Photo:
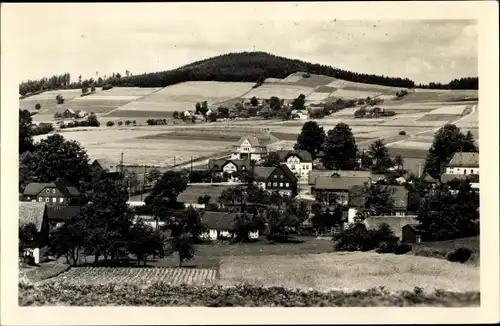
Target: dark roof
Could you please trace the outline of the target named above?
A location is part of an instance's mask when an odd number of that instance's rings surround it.
[[[442,174],[441,177],[441,182],[443,183],[447,183],[454,180],[464,180],[468,179],[470,183],[479,183],[479,175],[475,174],[463,175],[465,174]]]
[[[431,183],[435,183],[438,181],[430,175],[428,174],[427,173],[423,179],[426,182]]]
[[[409,227],[415,232],[418,234],[423,234],[424,232],[421,228],[421,224],[415,223],[411,223],[413,224],[407,224],[402,227]]]
[[[220,212],[206,211],[201,217],[201,222],[206,225],[208,229],[223,230],[232,230],[234,226],[234,220],[237,215],[236,213]]]
[[[218,171],[222,171],[223,167],[227,164],[232,162],[232,163],[236,165],[238,170],[240,170],[244,166],[246,170],[249,170],[251,166],[250,165],[250,160],[229,159],[210,159],[208,165],[209,165],[209,169],[216,172]],[[217,167],[217,169],[213,168]]]
[[[184,191],[178,196],[177,200],[182,203],[197,203],[199,197],[207,195],[211,197],[211,202],[216,203],[223,191],[227,189],[234,188],[234,186],[224,185],[216,185],[208,184],[206,185],[188,185],[185,191]]]
[[[458,152],[454,154],[452,158],[448,164],[449,167],[479,167],[479,153],[471,152]]]
[[[357,186],[362,186],[365,182],[369,182],[370,178],[353,177],[331,176],[320,176],[316,178],[314,188],[315,186],[315,190],[342,190],[349,191],[352,187]]]
[[[297,182],[298,180],[297,176],[294,174],[286,164],[282,164],[277,168],[281,168],[285,175],[288,179],[289,181],[293,182]]]
[[[265,167],[255,166],[253,169],[253,176],[254,180],[259,181],[266,181],[276,168],[277,167]]]
[[[48,187],[55,188],[56,188],[60,191],[66,196],[78,196],[81,194],[80,193],[76,187],[72,186],[66,186],[61,184],[57,184],[53,182],[49,183],[29,183],[26,187],[23,193],[23,195],[27,196],[29,195],[33,196],[37,195],[44,189]]]
[[[116,163],[111,160],[104,158],[100,158],[94,160],[93,164],[97,164],[101,167],[103,171],[108,172],[117,172],[119,164]]]
[[[43,220],[46,215],[46,207],[45,203],[35,202],[19,202],[19,226],[22,226],[30,224],[34,224],[38,232],[42,230]]]
[[[47,211],[48,219],[51,220],[68,220],[73,217],[78,215],[80,212],[81,207],[79,206],[67,206],[57,205],[55,206],[49,206],[47,207]]]
[[[280,156],[280,161],[283,162],[287,160],[290,156],[298,156],[302,163],[303,162],[312,162],[312,157],[310,153],[308,151],[304,150],[279,150],[275,152]]]

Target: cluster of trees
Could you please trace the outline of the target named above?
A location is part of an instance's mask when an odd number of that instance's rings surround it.
[[[475,142],[473,134],[469,131],[465,134],[462,133],[458,127],[452,124],[446,124],[436,132],[435,137],[431,146],[425,162],[424,172],[429,174],[434,178],[438,179],[443,171],[445,166],[456,152],[479,152]]]
[[[139,75],[117,79],[113,84],[117,86],[132,84],[139,87],[162,87],[186,81],[222,81],[245,82],[261,82],[268,77],[283,78],[297,71],[305,71],[311,74],[318,74],[355,82],[407,88],[412,88],[416,85],[408,78],[396,78],[366,74],[362,74],[334,68],[330,66],[309,63],[277,56],[263,52],[243,52],[241,53],[230,53],[198,61],[173,70]]]
[[[125,122],[119,121],[117,123],[118,126],[122,126],[124,123],[126,126],[130,126],[131,124],[135,126],[137,124],[136,120],[126,120]],[[106,126],[111,127],[115,125],[115,122],[113,121],[108,121],[106,124]],[[153,119],[149,119],[148,121],[152,120]],[[148,125],[150,124],[149,122]]]
[[[150,119],[146,120],[147,125],[166,125],[168,123],[167,119]]]
[[[39,123],[39,124],[33,127],[33,136],[47,134],[53,131],[54,131],[54,127],[52,123]]]
[[[355,111],[354,116],[356,118],[373,118],[386,117],[395,116],[397,112],[393,111],[387,110],[379,107],[375,107],[371,109],[368,109],[364,107]]]
[[[51,77],[45,77],[38,80],[30,80],[23,82],[19,84],[19,94],[23,96],[30,94],[34,94],[38,92],[46,90],[50,90],[63,89],[70,88],[71,84],[70,83],[70,73],[65,73],[60,75],[55,75]]]
[[[100,122],[98,120],[96,115],[92,112],[87,118],[86,120],[78,120],[72,121],[66,124],[61,124],[60,127],[61,129],[77,127],[98,127],[100,126]]]
[[[422,84],[418,85],[418,88],[433,89],[471,89],[478,90],[478,77],[463,77],[465,78],[455,79],[446,84],[432,82],[428,84]]]

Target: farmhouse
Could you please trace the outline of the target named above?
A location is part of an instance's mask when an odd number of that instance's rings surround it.
[[[210,240],[214,241],[220,239],[232,239],[235,235],[233,231],[234,227],[234,221],[237,216],[236,213],[221,212],[217,212],[207,211],[201,217],[201,222],[206,225],[207,231],[201,235],[202,239]]]
[[[312,170],[312,158],[311,154],[307,151],[303,150],[294,150],[292,151],[280,150],[276,152],[280,158],[280,162],[285,163],[292,172],[301,180],[308,180],[309,174]]]
[[[399,186],[387,186],[387,187],[391,194],[390,196],[393,201],[393,208],[388,216],[392,216],[403,217],[407,215],[408,202],[408,198],[409,194],[408,190],[403,186],[397,185]],[[348,204],[349,208],[348,213],[348,220],[352,221],[360,208],[364,207],[367,199],[367,194],[363,192],[363,188],[360,184],[352,187],[349,191],[348,196]]]
[[[462,174],[444,174],[442,175],[441,176],[441,182],[449,185],[453,193],[454,192],[458,191],[458,185],[460,180],[468,180],[470,184],[473,189],[479,190],[479,175],[477,174],[470,174],[466,175]]]
[[[81,195],[77,188],[73,186],[68,186],[61,182],[57,183],[53,182],[51,183],[31,183],[27,185],[23,192],[22,201],[42,202],[48,205],[79,205]]]
[[[108,159],[100,158],[101,159],[96,159],[92,162],[91,167],[94,173],[99,180],[102,177],[117,178],[120,174],[119,165],[112,161]]]
[[[276,191],[282,195],[285,195],[295,197],[297,194],[297,188],[298,180],[294,173],[290,170],[286,164],[281,164],[280,166],[274,167],[257,167],[257,166],[253,168],[253,178],[256,185],[265,190],[272,191]]]
[[[267,154],[267,150],[266,146],[260,144],[260,142],[257,137],[253,136],[245,136],[240,139],[236,145],[233,153],[230,159],[239,159],[243,160],[246,159],[260,161],[263,157],[263,156]]]
[[[33,225],[36,230],[36,234],[31,238],[23,255],[29,255],[33,256],[35,263],[39,264],[42,258],[40,250],[48,244],[49,224],[46,207],[45,203],[35,202],[19,202],[19,226],[22,227],[29,225]]]
[[[321,197],[324,201],[331,202],[338,202],[339,204],[348,205],[349,191],[353,186],[360,186],[371,181],[371,177],[346,176],[342,176],[337,173],[331,173],[333,171],[329,171],[330,175],[323,176],[319,176],[314,179],[314,183],[311,189],[313,194],[317,197]]]
[[[77,115],[75,111],[73,109],[69,108],[65,110],[62,114],[63,118],[73,118],[77,117]]]
[[[401,239],[403,242],[410,243],[420,243],[425,240],[425,232],[423,232],[420,228],[420,224],[414,223],[412,224],[407,224],[402,227],[402,231],[401,232],[402,234]]]
[[[208,202],[215,205],[220,206],[219,198],[224,190],[232,188],[232,186],[225,185],[205,184],[207,185],[200,184],[195,185],[188,185],[185,191],[179,194],[177,200],[181,203],[186,207],[192,206],[194,208],[202,209],[206,208],[206,203],[202,199],[203,197],[208,196]]]
[[[467,175],[474,174],[479,175],[479,153],[471,152],[456,152],[453,156],[447,165],[445,173],[448,174],[460,174]]]
[[[213,177],[214,176],[219,176],[224,178],[230,181],[239,181],[241,173],[249,171],[251,168],[249,159],[245,159],[241,160],[237,159],[230,160],[226,159],[210,159],[208,163],[208,167]]]
[[[292,119],[297,118],[295,119],[305,120],[309,119],[309,115],[307,111],[308,110],[293,110],[292,109],[291,114]]]

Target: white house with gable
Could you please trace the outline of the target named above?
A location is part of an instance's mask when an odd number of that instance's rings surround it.
[[[479,175],[479,153],[471,152],[456,152],[453,156],[446,168],[446,174],[476,175]]]
[[[246,159],[259,161],[267,154],[267,150],[266,146],[260,144],[260,142],[257,137],[253,136],[243,136],[238,142],[235,146],[231,159],[235,159],[246,160]]]
[[[311,154],[305,150],[281,150],[276,152],[280,158],[280,162],[285,163],[290,170],[296,175],[299,180],[303,181],[308,180],[309,174],[312,170],[313,166],[313,162]]]

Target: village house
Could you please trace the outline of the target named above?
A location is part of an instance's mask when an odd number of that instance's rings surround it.
[[[475,189],[479,191],[479,175],[477,174],[466,174],[468,175],[460,174],[445,174],[441,175],[441,183],[445,184],[449,184],[451,192],[456,193],[458,190],[458,181],[463,180],[468,180],[471,186],[471,188]]]
[[[249,159],[242,159],[244,160],[236,159],[210,159],[208,163],[208,167],[212,177],[217,176],[222,177],[226,177],[228,181],[239,181],[242,172],[248,172],[251,168]]]
[[[56,228],[62,226],[66,222],[72,218],[78,216],[82,207],[80,206],[53,205],[55,206],[46,206],[48,221],[51,228]]]
[[[222,212],[206,211],[201,217],[202,223],[206,225],[207,231],[201,235],[202,239],[214,241],[219,240],[226,240],[234,238],[236,235],[234,232],[234,222],[238,214],[229,212]],[[257,239],[259,236],[259,230],[251,231],[248,234],[249,239]]]
[[[371,182],[369,178],[339,176],[338,174],[334,174],[329,176],[320,176],[315,179],[315,183],[311,190],[313,195],[317,198],[321,198],[323,201],[330,203],[336,202],[342,205],[348,205],[349,191],[353,186],[361,186],[365,183]]]
[[[253,175],[254,183],[262,189],[270,191],[276,191],[282,195],[285,195],[295,197],[297,194],[297,189],[298,179],[292,171],[288,167],[286,164],[282,164],[276,167],[261,167],[255,166],[253,169]]]
[[[235,146],[231,159],[235,159],[246,160],[246,159],[258,161],[262,159],[267,153],[267,149],[266,146],[260,144],[260,142],[256,136],[243,136],[238,142]]]
[[[111,178],[117,178],[121,175],[120,174],[119,164],[117,164],[111,160],[103,158],[98,158],[100,159],[96,159],[92,162],[91,167],[96,177],[99,179],[102,177]]]
[[[33,257],[36,264],[39,264],[43,259],[41,251],[48,243],[49,229],[49,224],[46,206],[44,202],[19,202],[19,227],[24,227],[31,224],[35,227],[36,233],[26,245],[25,252],[21,254],[24,256],[29,255]]]
[[[79,205],[81,197],[81,194],[76,187],[65,185],[63,182],[53,183],[29,183],[24,190],[22,196],[22,201],[27,201],[45,203],[48,205]]]
[[[425,232],[421,230],[420,225],[421,224],[415,223],[411,224],[407,224],[402,227],[402,232],[401,241],[405,242],[406,243],[420,243],[425,240]]]
[[[405,217],[408,213],[408,201],[409,193],[407,189],[403,186],[398,185],[396,186],[392,185],[387,187],[390,192],[390,196],[393,202],[393,207],[390,212],[387,216]],[[359,209],[365,206],[366,198],[367,194],[363,193],[363,185],[357,185],[352,187],[349,191],[348,196],[348,220],[353,221]]]
[[[308,151],[304,150],[280,150],[276,152],[280,158],[280,162],[285,163],[292,172],[302,181],[308,180],[309,174],[312,170],[312,156]]]
[[[305,120],[309,119],[309,114],[307,110],[292,110],[291,113],[291,118],[294,119]]]
[[[456,152],[453,156],[449,163],[447,164],[445,172],[441,176],[441,183],[446,183],[450,184],[451,181],[462,180],[468,179],[470,183],[472,188],[479,190],[479,153],[471,152]],[[452,191],[456,191],[456,189],[452,189]]]
[[[62,114],[63,118],[73,118],[77,117],[77,116],[76,112],[72,109],[71,108],[67,108]]]

